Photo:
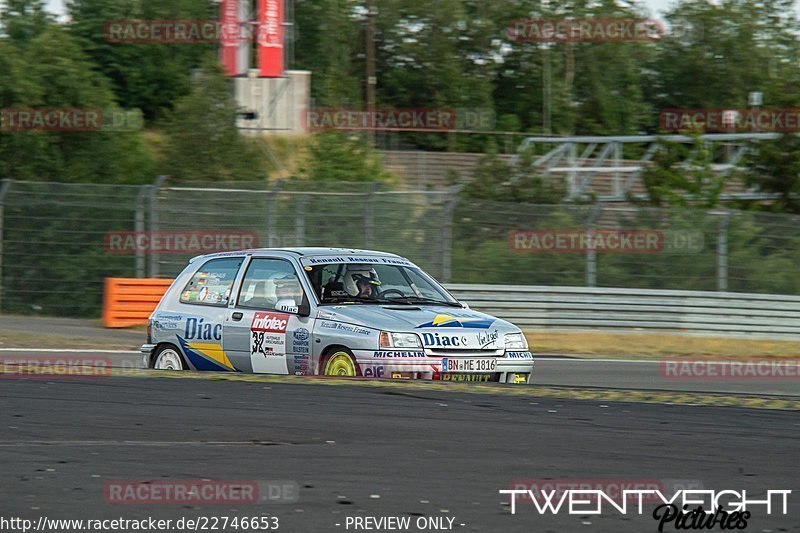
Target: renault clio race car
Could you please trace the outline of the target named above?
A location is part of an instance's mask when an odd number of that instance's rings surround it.
[[[351,249],[299,248],[291,249],[256,249],[196,256],[173,282],[148,320],[148,342],[141,347],[145,367],[172,370],[224,371],[300,375],[325,375],[382,378],[528,383],[534,363],[522,330],[508,322],[467,308],[431,277],[407,259],[388,253]]]

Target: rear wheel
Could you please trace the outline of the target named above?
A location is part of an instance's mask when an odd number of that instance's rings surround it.
[[[153,369],[180,371],[185,369],[181,355],[175,347],[171,345],[165,345],[158,349],[154,357]]]
[[[326,359],[323,370],[323,375],[330,376],[349,377],[353,377],[357,376],[357,370],[356,365],[351,353],[348,350],[340,349],[335,351]]]

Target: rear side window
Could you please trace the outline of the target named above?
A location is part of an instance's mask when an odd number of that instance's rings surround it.
[[[221,306],[226,306],[229,301],[232,285],[244,258],[222,258],[208,261],[196,272],[181,293],[180,302],[190,304]]]

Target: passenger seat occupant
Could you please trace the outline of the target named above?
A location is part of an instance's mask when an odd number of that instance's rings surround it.
[[[279,311],[297,312],[297,307],[302,299],[302,289],[296,276],[292,274],[288,274],[285,276],[274,280],[276,286],[275,290],[277,301],[274,308]]]

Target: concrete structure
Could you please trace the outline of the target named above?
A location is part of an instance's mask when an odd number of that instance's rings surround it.
[[[307,71],[286,71],[286,76],[279,78],[267,78],[257,77],[257,71],[252,71],[253,77],[234,77],[235,98],[243,113],[254,113],[256,117],[250,118],[245,115],[239,117],[237,125],[243,133],[254,135],[277,133],[306,134],[305,116],[310,106],[310,91],[311,73]]]

